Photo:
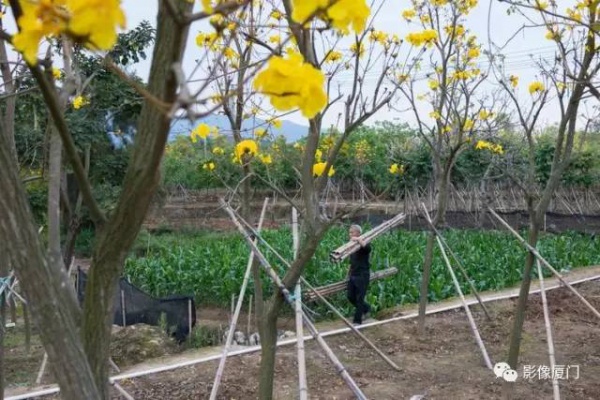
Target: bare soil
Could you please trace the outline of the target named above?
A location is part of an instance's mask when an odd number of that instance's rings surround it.
[[[414,395],[425,395],[424,399],[504,399],[503,390],[507,384],[486,368],[469,326],[464,310],[459,309],[428,316],[426,334],[419,337],[415,319],[408,319],[366,329],[362,331],[402,368],[401,372],[394,371],[355,336],[347,333],[325,339],[369,399],[408,399]],[[560,381],[561,397],[567,399],[600,399],[600,340],[598,319],[565,287],[547,292],[552,324],[557,365],[579,366],[579,376]],[[192,366],[124,381],[120,384],[136,399],[203,399],[209,396],[217,364],[217,360]],[[514,399],[552,399],[551,380],[523,380],[523,366],[548,366],[546,335],[540,296],[534,293],[530,298],[524,330],[518,381],[512,385]],[[506,361],[515,300],[504,300],[486,304],[493,318],[488,322],[478,306],[471,308],[492,362]],[[313,340],[305,344],[310,399],[353,399],[354,397],[323,352]],[[228,361],[218,399],[256,399],[257,395],[260,353],[234,357]],[[286,346],[279,349],[276,363],[275,398],[284,400],[297,398],[297,367],[295,346]],[[578,289],[594,307],[600,308],[600,282],[595,281],[577,285]],[[213,310],[204,314],[215,323],[227,316],[228,312]],[[321,331],[340,325],[338,321],[320,325]],[[135,370],[146,368],[150,365],[136,365]],[[216,347],[211,353],[218,354]],[[115,393],[114,400],[121,398]]]
[[[414,395],[426,395],[425,399],[502,399],[503,382],[485,367],[463,309],[430,316],[427,320],[427,334],[421,338],[418,334],[415,320],[405,320],[367,329],[363,332],[389,355],[404,371],[395,372],[358,339],[348,334],[331,337],[327,341],[367,396],[373,399],[407,399]],[[597,318],[587,309],[565,287],[548,292],[557,363],[561,365],[579,365],[580,377],[560,381],[562,397],[568,399],[598,399],[600,395],[600,340]],[[124,388],[137,399],[196,399],[208,398],[217,365],[216,361],[123,382]],[[523,337],[521,364],[518,371],[520,377],[513,386],[514,399],[543,399],[552,397],[551,381],[535,379],[530,381],[522,379],[523,365],[541,366],[549,365],[542,307],[539,295],[531,295]],[[505,361],[516,299],[487,304],[492,314],[492,321],[486,321],[484,314],[474,307],[473,311],[483,340],[493,362]],[[354,397],[318,346],[311,341],[306,343],[308,376],[310,399],[350,399]],[[260,358],[259,353],[236,357],[228,362],[219,399],[257,399],[257,377]],[[297,375],[296,350],[294,346],[286,346],[277,351],[275,399],[294,399],[297,394]],[[600,282],[591,282],[579,286],[582,294],[596,307],[600,308]]]

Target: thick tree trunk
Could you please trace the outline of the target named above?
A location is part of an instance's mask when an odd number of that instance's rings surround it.
[[[420,288],[419,310],[418,325],[418,331],[422,336],[425,332],[425,316],[428,299],[428,289],[430,281],[431,270],[435,240],[435,233],[432,231],[428,234],[426,247],[424,256],[423,269]],[[450,169],[446,170],[438,163],[433,166],[436,171],[435,175],[436,195],[436,206],[437,208],[435,216],[432,222],[436,228],[441,225],[445,225],[445,219],[447,207]]]
[[[32,217],[25,192],[20,182],[15,162],[3,135],[0,136],[0,188],[0,253],[15,270],[35,321],[40,328],[40,335],[62,393],[62,398],[67,400],[98,399],[98,392],[84,352],[79,333],[79,322],[80,312],[73,289],[62,267],[62,260],[52,263],[47,260]]]
[[[430,280],[430,274],[433,258],[433,254],[435,239],[435,234],[432,230],[427,236],[427,241],[426,245],[420,289],[419,313],[418,326],[418,331],[420,335],[424,335],[425,331],[425,316],[428,299],[428,288]]]
[[[148,87],[148,92],[161,102],[169,106],[158,108],[155,101],[146,100],[141,112],[132,156],[123,185],[123,190],[114,213],[106,225],[98,229],[98,242],[94,249],[84,305],[84,325],[83,334],[85,350],[93,372],[96,384],[101,392],[101,398],[108,399],[108,355],[113,313],[113,301],[119,277],[122,272],[124,261],[139,231],[159,182],[160,176],[159,169],[167,140],[170,125],[169,108],[176,100],[178,83],[172,69],[175,63],[181,62],[188,34],[188,27],[177,23],[166,1],[160,1],[157,30]],[[194,3],[179,1],[173,3],[179,11],[190,13]]]
[[[259,374],[259,400],[272,400],[273,396],[274,378],[277,336],[277,321],[279,312],[283,304],[283,300],[278,301],[274,300],[260,324],[262,325],[261,332],[261,358]],[[281,297],[281,293],[276,295]]]
[[[530,251],[527,255],[522,278],[523,280],[520,289],[519,296],[515,310],[513,328],[511,332],[510,345],[508,363],[512,369],[516,370],[520,351],[521,338],[530,287],[532,270],[535,263],[536,257]],[[536,247],[539,235],[540,228],[540,224],[536,217],[535,213],[530,213],[530,223],[528,235],[528,242],[532,247]]]

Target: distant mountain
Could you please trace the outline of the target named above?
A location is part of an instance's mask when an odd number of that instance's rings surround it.
[[[172,122],[168,140],[172,140],[180,134],[188,135],[193,128],[200,123],[205,123],[209,125],[218,127],[222,134],[227,136],[231,136],[230,132],[230,125],[226,116],[222,115],[211,115],[202,119],[198,120],[193,124],[188,119],[177,119]],[[288,143],[293,143],[307,135],[308,127],[290,121],[282,120],[282,128],[280,129],[270,126],[269,128],[274,137],[283,135]],[[247,132],[242,133],[244,137],[249,137],[251,129],[255,126],[267,126],[265,120],[258,119],[245,120],[242,125],[242,129]]]

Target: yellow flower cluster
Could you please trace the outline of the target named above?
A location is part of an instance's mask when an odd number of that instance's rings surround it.
[[[388,35],[387,33],[382,31],[373,30],[370,32],[369,39],[370,41],[375,42],[382,44],[386,44],[386,43],[388,39]]]
[[[540,93],[544,91],[545,91],[545,87],[543,83],[538,81],[535,81],[531,83],[528,88],[529,93],[533,95],[533,94]]]
[[[245,139],[247,140],[243,140],[236,144],[234,151],[234,162],[238,163],[247,162],[249,161],[248,157],[249,158],[257,155],[259,150],[258,145],[255,141],[250,139]]]
[[[365,45],[362,43],[353,42],[350,46],[350,50],[353,54],[358,55],[359,58],[363,57],[365,53]]]
[[[331,5],[331,0],[292,0],[293,9],[292,18],[295,22],[302,23],[308,22],[312,17],[317,16],[330,22],[332,27],[343,34],[349,33],[349,25],[357,33],[363,32],[366,22],[370,14],[370,8],[365,0],[338,0]]]
[[[194,128],[190,133],[190,137],[193,143],[197,142],[199,138],[205,141],[211,133],[216,137],[218,134],[218,128],[214,127],[211,128],[210,126],[204,123],[201,123]]]
[[[325,162],[319,162],[314,164],[312,169],[313,173],[313,176],[319,177],[319,176],[323,175],[327,163]],[[333,165],[331,165],[328,174],[329,177],[334,176],[335,172]]]
[[[333,63],[338,61],[342,59],[343,55],[342,53],[334,50],[332,50],[328,52],[325,58],[325,62],[328,63]]]
[[[416,16],[416,12],[415,9],[407,9],[402,12],[402,17],[408,21],[410,21]]]
[[[29,0],[20,2],[22,13],[17,22],[20,30],[13,38],[13,44],[17,50],[21,52],[28,63],[37,64],[37,53],[40,41],[45,37],[66,34],[72,37],[76,41],[91,49],[108,50],[113,47],[117,39],[117,28],[125,29],[126,19],[119,0]]]
[[[74,98],[72,102],[74,110],[75,109],[79,109],[84,106],[89,104],[89,100],[84,97],[80,95]]]
[[[211,161],[203,164],[203,169],[206,170],[211,171],[215,170],[216,166],[214,162]]]
[[[253,85],[255,89],[268,96],[272,105],[278,110],[283,111],[299,108],[305,117],[312,118],[327,105],[327,96],[323,88],[325,78],[323,73],[304,61],[302,56],[298,54],[293,54],[285,58],[277,56],[270,59],[267,67],[256,76]]]
[[[355,153],[354,151],[356,162],[359,164],[365,164],[369,161],[371,150],[371,146],[367,140],[364,139],[359,141],[355,145]]]
[[[395,175],[395,174],[399,175],[403,174],[405,169],[403,165],[400,165],[396,163],[395,163],[391,165],[388,170],[391,174]]]
[[[438,38],[438,32],[432,29],[427,29],[420,32],[412,32],[407,35],[406,39],[411,45],[416,46],[421,46],[425,45],[429,47],[433,45]]]
[[[490,142],[484,140],[480,140],[475,144],[475,149],[480,150],[488,150],[494,153],[499,154],[503,154],[504,152],[503,147],[499,144],[494,144]]]
[[[514,87],[518,86],[519,81],[519,77],[514,75],[510,75],[509,80],[510,83],[513,88],[516,88]]]

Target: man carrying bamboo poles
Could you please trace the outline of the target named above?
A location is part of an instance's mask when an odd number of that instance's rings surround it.
[[[362,324],[363,316],[371,311],[371,307],[364,301],[369,284],[370,274],[370,257],[371,247],[369,243],[365,243],[360,237],[363,229],[358,225],[352,225],[349,229],[350,240],[357,242],[361,246],[358,250],[350,255],[350,266],[348,272],[349,279],[347,289],[347,296],[349,301],[355,308],[353,323],[358,325]]]

